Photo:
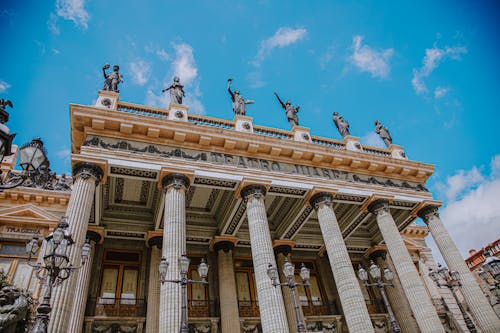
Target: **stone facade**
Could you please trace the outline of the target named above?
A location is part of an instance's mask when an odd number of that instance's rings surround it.
[[[439,206],[424,186],[435,167],[402,157],[400,145],[383,149],[361,145],[358,138],[348,137],[349,142],[315,137],[307,127],[288,131],[257,126],[250,117],[227,120],[189,114],[187,106],[173,105],[171,109],[160,109],[120,101],[117,93],[109,107],[70,105],[74,179],[73,189],[61,190],[20,187],[0,192],[1,264],[11,280],[33,291],[36,299],[40,293],[37,280],[23,262],[22,249],[31,236],[43,237],[51,231],[63,215],[67,217],[76,246],[70,252],[70,261],[77,264],[79,248],[87,236],[92,238],[92,259],[53,291],[50,332],[178,332],[185,304],[189,332],[297,332],[297,315],[309,332],[390,332],[391,322],[378,290],[361,284],[356,273],[359,265],[367,266],[370,259],[389,267],[395,273],[394,286],[386,291],[402,332],[461,332],[464,322],[450,298],[430,281],[427,268],[435,265],[424,240],[430,230],[450,268],[458,269],[464,278],[463,299],[481,332],[494,332],[498,327],[498,319],[491,316],[473,282],[463,271],[453,244],[441,221],[429,215],[429,207]],[[309,286],[296,286],[298,308],[296,312],[289,288],[273,286],[267,272],[269,265],[282,269],[286,258],[296,264],[296,282],[301,262],[310,269]],[[194,281],[201,280],[196,269],[203,259],[209,262],[208,284],[188,283],[184,293],[181,284],[172,282],[181,279],[179,257],[185,254],[192,260],[185,278]],[[158,270],[163,257],[169,264],[162,284]],[[2,162],[2,170],[12,169],[15,162],[10,158]],[[429,226],[416,226],[414,222],[419,213]],[[286,282],[281,271],[277,282]]]

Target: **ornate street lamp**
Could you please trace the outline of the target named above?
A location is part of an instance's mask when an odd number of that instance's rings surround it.
[[[310,278],[310,271],[302,262],[300,270],[300,276],[303,282],[301,283],[297,283],[294,278],[295,270],[295,266],[293,263],[289,262],[287,258],[285,258],[285,262],[283,266],[283,272],[288,282],[280,283],[278,281],[278,269],[271,264],[268,265],[267,273],[274,287],[279,286],[287,286],[291,289],[292,296],[294,303],[295,314],[297,323],[297,332],[306,332],[306,328],[304,323],[301,317],[298,302],[296,296],[295,288],[298,286],[310,286],[309,280]]]
[[[439,287],[445,286],[449,288],[457,303],[462,314],[467,327],[471,333],[477,333],[475,326],[470,317],[465,310],[462,304],[458,298],[455,291],[455,286],[460,287],[461,285],[459,272],[455,271],[449,271],[448,268],[442,266],[439,263],[437,273],[429,267],[429,274],[432,279],[436,284]],[[444,280],[444,283],[440,282]]]
[[[178,260],[180,270],[181,278],[178,280],[167,280],[166,277],[169,265],[169,262],[163,257],[160,262],[159,269],[160,277],[160,281],[162,284],[166,282],[173,283],[181,284],[182,290],[182,305],[181,322],[180,333],[187,333],[189,332],[187,316],[187,285],[197,283],[204,284],[208,284],[207,278],[209,267],[206,263],[205,259],[202,258],[197,270],[201,280],[193,280],[187,278],[187,274],[189,269],[190,259],[186,255],[182,255]]]
[[[73,240],[67,229],[69,225],[66,220],[66,217],[62,217],[56,229],[45,237],[45,252],[40,263],[32,263],[31,258],[37,254],[39,247],[39,239],[33,238],[26,246],[26,251],[28,255],[28,264],[35,269],[36,277],[43,283],[45,283],[45,290],[42,301],[37,309],[37,314],[31,332],[34,333],[46,333],[49,321],[49,315],[52,309],[50,302],[53,287],[60,284],[65,280],[69,278],[71,273],[85,264],[88,260],[90,253],[91,247],[88,239],[81,248],[81,265],[77,267],[72,265],[69,261],[68,254],[68,247],[74,244]]]
[[[388,300],[385,290],[385,286],[390,286],[394,287],[392,281],[394,278],[394,274],[388,267],[384,267],[383,273],[384,277],[387,282],[382,281],[382,272],[380,267],[378,266],[371,260],[370,262],[369,273],[371,277],[375,280],[375,283],[368,283],[368,273],[360,264],[358,270],[358,276],[360,280],[362,280],[366,288],[373,286],[376,286],[379,290],[385,307],[389,315],[389,319],[392,327],[392,332],[396,333],[400,333],[401,330],[393,312],[392,308]]]
[[[0,190],[14,188],[23,185],[27,180],[39,184],[43,184],[50,180],[50,163],[46,155],[46,151],[43,145],[43,141],[39,138],[37,138],[19,148],[20,159],[19,163],[22,169],[22,172],[18,174],[14,174],[6,183],[0,185]]]

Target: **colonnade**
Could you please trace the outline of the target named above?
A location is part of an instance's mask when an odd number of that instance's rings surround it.
[[[165,257],[169,263],[166,279],[179,279],[178,257],[186,253],[186,220],[185,201],[186,191],[190,184],[189,178],[181,174],[170,174],[162,179],[165,204],[163,224],[163,239],[161,248],[152,246],[149,280],[146,332],[170,333],[179,331],[181,318],[181,289],[179,284],[170,283],[160,284],[158,273],[160,257]],[[284,300],[289,304],[289,296],[279,288],[273,287],[267,273],[268,264],[277,266],[264,203],[266,187],[258,184],[251,184],[241,189],[240,193],[246,205],[254,272],[262,329],[266,333],[281,333],[294,332],[296,322]],[[320,228],[348,330],[352,333],[366,333],[375,332],[332,205],[334,196],[326,191],[314,194],[308,203],[316,209]],[[388,200],[379,199],[373,201],[367,209],[376,216],[377,223],[391,257],[398,279],[421,333],[445,333],[444,329],[426,291],[390,212]],[[427,206],[420,210],[419,214],[427,224],[450,269],[460,273],[464,297],[477,324],[484,333],[500,332],[499,321],[477,285],[440,219],[436,208]],[[75,181],[67,212],[69,229],[78,245],[84,240],[96,186],[103,174],[101,168],[88,163],[81,163],[75,167]],[[234,241],[221,240],[213,245],[218,257],[218,270],[222,332],[239,332],[240,324],[233,260]],[[71,331],[81,331],[82,304],[74,301],[76,295],[80,295],[88,289],[89,270],[82,270],[67,281],[54,293],[50,332],[67,332],[71,321]],[[278,260],[281,265],[289,252],[277,252]],[[70,258],[74,262],[77,254],[70,252]]]

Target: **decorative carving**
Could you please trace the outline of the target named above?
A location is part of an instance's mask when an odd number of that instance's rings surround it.
[[[248,122],[244,122],[243,124],[242,122],[242,127],[247,130],[250,130],[251,128],[250,123]]]
[[[242,329],[244,333],[254,333],[258,332],[258,325],[256,324],[252,324],[244,322],[242,324]]]
[[[0,332],[8,333],[25,332],[30,319],[30,308],[33,302],[30,293],[15,287],[7,283],[7,277],[1,269],[0,271]]]
[[[329,193],[325,192],[321,192],[312,196],[310,200],[310,203],[312,207],[317,210],[321,204],[332,205],[333,201],[333,196]]]
[[[386,320],[380,319],[374,319],[376,320],[372,320],[373,326],[375,330],[375,333],[389,333],[389,328],[388,328]]]
[[[184,116],[183,112],[179,110],[178,109],[175,113],[175,117],[180,118],[178,119],[182,119]]]
[[[244,187],[241,191],[241,195],[246,201],[251,196],[258,199],[264,198],[266,194],[266,189],[264,186],[256,184],[251,184],[253,185],[248,185]]]
[[[75,181],[78,177],[80,177],[85,180],[92,178],[94,178],[96,186],[101,180],[104,174],[102,169],[98,166],[94,164],[86,162],[79,162],[74,166],[73,171],[73,177]]]
[[[386,199],[378,199],[371,203],[368,207],[368,209],[372,214],[377,215],[382,212],[389,212],[389,201]]]
[[[292,226],[288,231],[283,237],[285,239],[291,239],[299,228],[306,222],[308,218],[311,214],[313,210],[314,209],[310,206],[306,206],[300,215]]]
[[[237,182],[235,181],[230,181],[218,179],[204,178],[196,177],[194,180],[194,184],[199,185],[206,185],[210,187],[220,187],[226,189],[234,189],[236,186]]]
[[[310,139],[310,137],[307,133],[303,133],[302,136],[303,139],[307,141],[311,140]]]
[[[101,100],[101,104],[104,106],[108,108],[110,107],[112,103],[111,99],[107,98],[104,98]]]
[[[241,200],[238,207],[236,212],[233,217],[228,227],[225,232],[225,234],[233,234],[235,231],[238,224],[244,215],[246,208],[245,200]]]
[[[248,104],[252,104],[255,102],[252,100],[245,100],[243,96],[241,96],[239,91],[237,88],[233,93],[230,88],[232,81],[231,77],[228,80],[228,86],[227,88],[230,95],[231,96],[233,112],[237,115],[246,115],[246,105]]]
[[[162,185],[164,189],[168,188],[169,187],[174,187],[175,189],[179,189],[183,188],[186,189],[190,186],[190,181],[188,177],[184,175],[180,174],[169,174],[162,179]]]
[[[268,192],[271,193],[275,193],[293,196],[303,197],[307,192],[307,190],[292,188],[277,186],[271,186]]]
[[[298,126],[299,124],[298,116],[297,115],[300,109],[300,105],[295,107],[291,104],[290,100],[285,101],[284,103],[276,92],[274,94],[277,98],[282,107],[286,112],[286,115],[288,120],[291,127]]]
[[[439,215],[438,211],[439,207],[431,205],[428,205],[419,210],[417,214],[427,225],[431,217],[436,216],[434,217],[439,217]]]
[[[68,192],[71,191],[72,182],[72,178],[68,177],[64,174],[58,176],[48,168],[42,166],[40,169],[40,173],[31,173],[27,175],[23,175],[17,171],[10,171],[7,175],[5,183],[6,185],[18,183],[25,179],[22,185],[23,187],[36,188],[47,190],[51,190],[64,191]]]
[[[151,179],[156,179],[157,175],[156,171],[145,170],[135,169],[130,169],[122,167],[111,167],[110,170],[110,174],[119,175],[131,176],[144,178]]]

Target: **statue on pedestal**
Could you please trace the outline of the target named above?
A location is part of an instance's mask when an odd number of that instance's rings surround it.
[[[237,89],[233,92],[232,92],[230,87],[233,79],[229,77],[228,82],[228,86],[227,88],[232,100],[232,107],[235,114],[236,115],[241,115],[245,116],[246,114],[246,104],[252,104],[255,102],[252,100],[245,100],[243,96],[241,96],[239,90]]]
[[[290,100],[288,100],[284,103],[277,93],[275,91],[274,93],[282,107],[286,112],[286,115],[290,125],[292,128],[299,125],[299,122],[297,114],[300,110],[300,106],[296,106],[296,107],[292,106]]]
[[[344,137],[348,135],[350,135],[349,127],[350,127],[349,123],[341,116],[338,115],[338,112],[334,112],[333,115],[333,121],[335,125],[342,137]]]
[[[381,124],[379,120],[376,120],[375,125],[375,133],[377,133],[382,139],[387,147],[389,147],[392,143],[392,138],[389,131],[386,127]]]
[[[13,105],[11,101],[7,99],[2,99],[4,98],[0,99],[0,123],[3,124],[7,122],[9,118],[9,114],[6,110],[6,106],[8,106],[13,109]]]
[[[104,85],[102,90],[108,91],[112,91],[118,93],[119,93],[119,91],[118,87],[119,83],[123,82],[123,77],[119,72],[119,68],[118,64],[113,66],[113,71],[109,73],[106,73],[106,70],[110,68],[110,64],[107,64],[102,67],[104,78],[105,80]]]
[[[172,103],[181,104],[182,104],[183,98],[185,95],[185,93],[183,89],[184,86],[180,84],[180,79],[177,75],[173,78],[173,82],[170,85],[170,86],[162,90],[162,94],[163,93],[169,90],[170,90],[170,98]]]

